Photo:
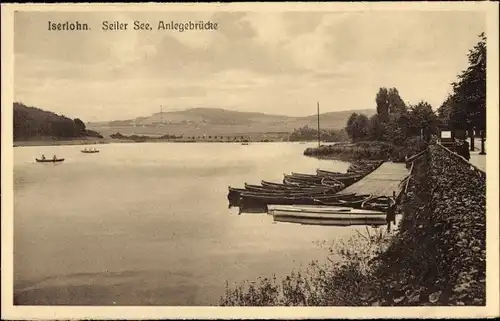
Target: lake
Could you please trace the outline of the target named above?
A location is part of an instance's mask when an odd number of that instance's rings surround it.
[[[16,304],[84,305],[217,305],[224,292],[226,279],[230,285],[259,277],[282,276],[315,260],[324,260],[328,250],[317,243],[350,238],[359,227],[304,226],[295,224],[273,223],[272,217],[265,214],[238,214],[238,208],[228,209],[228,186],[242,187],[245,182],[259,184],[261,179],[280,182],[285,172],[315,173],[316,168],[346,172],[349,163],[303,157],[303,149],[316,144],[280,143],[253,143],[247,146],[230,143],[139,143],[95,145],[101,152],[97,154],[82,154],[80,146],[19,147],[14,149],[14,274]],[[34,162],[43,152],[48,159],[54,154],[67,160],[60,164],[43,164]]]

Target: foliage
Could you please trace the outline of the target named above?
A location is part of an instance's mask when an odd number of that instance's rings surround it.
[[[318,136],[317,130],[318,129],[306,126],[295,129],[290,135],[289,140],[292,141],[310,141],[317,140]],[[344,130],[321,130],[320,135],[321,141],[332,142],[344,141],[348,138]]]
[[[325,158],[337,159],[354,160],[368,159],[371,160],[391,160],[395,162],[404,162],[405,157],[409,157],[422,151],[427,147],[427,142],[417,137],[412,137],[407,139],[399,145],[395,145],[394,143],[382,141],[363,141],[347,144],[342,143],[330,145],[325,145],[318,148],[308,148],[304,151],[304,155]]]
[[[439,124],[438,117],[434,112],[431,105],[424,101],[420,101],[416,106],[410,106],[410,113],[409,117],[410,119],[409,123],[411,127],[409,128],[410,134],[415,135],[420,134],[420,130],[422,130],[423,137],[428,141],[432,134],[436,134],[438,125]]]
[[[366,115],[362,114],[352,113],[347,122],[345,130],[351,139],[355,141],[366,139],[368,137],[369,129],[369,121]]]
[[[374,275],[376,280],[385,280],[375,287],[379,305],[485,305],[485,249],[485,175],[472,169],[465,162],[461,162],[455,155],[436,145],[429,147],[427,154],[415,162],[413,174],[410,179],[408,193],[403,202],[404,215],[401,222],[399,235],[379,259],[379,267]]]
[[[73,138],[86,136],[101,137],[99,133],[92,131],[87,131],[84,123],[78,118],[74,120],[61,115],[39,109],[39,108],[25,106],[24,104],[17,102],[13,104],[14,140],[27,139],[38,137],[45,137],[50,136],[58,138]]]
[[[486,38],[483,32],[479,35],[480,41],[467,53],[469,65],[467,69],[462,71],[457,77],[457,81],[452,83],[453,89],[452,93],[439,108],[440,119],[448,125],[456,129],[469,129],[473,128],[481,130],[486,130]]]
[[[396,88],[389,88],[381,87],[376,95],[377,113],[368,119],[362,114],[353,113],[349,118],[346,125],[346,131],[353,142],[362,140],[383,141],[387,141],[399,146],[404,144],[410,137],[419,136],[423,136],[426,140],[430,139],[431,135],[437,131],[438,122],[431,105],[424,101],[419,102],[417,105],[407,107]]]
[[[364,289],[361,285],[369,282],[372,270],[369,262],[379,254],[382,242],[387,242],[389,236],[379,228],[377,233],[361,233],[357,236],[351,238],[346,242],[331,245],[326,262],[322,263],[315,261],[311,262],[305,270],[294,270],[288,275],[279,280],[274,276],[270,278],[259,278],[257,282],[248,281],[230,288],[226,282],[226,292],[220,301],[220,305],[225,306],[355,306],[364,305],[363,298]]]
[[[370,140],[376,140],[380,141],[387,140],[387,133],[385,124],[384,124],[381,119],[381,115],[375,114],[369,119],[369,123],[368,136]]]
[[[375,99],[377,107],[377,113],[380,117],[383,122],[387,121],[390,113],[398,113],[404,111],[406,107],[404,102],[400,96],[398,91],[396,88],[392,88],[388,89],[382,86],[377,94]]]

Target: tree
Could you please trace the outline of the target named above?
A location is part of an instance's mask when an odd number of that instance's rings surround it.
[[[452,110],[454,102],[453,99],[454,99],[453,95],[449,95],[446,99],[442,104],[437,110],[437,117],[440,125],[448,127],[449,126],[451,126],[451,120]]]
[[[431,134],[436,133],[437,129],[438,122],[438,118],[434,112],[431,105],[425,101],[421,101],[416,105],[410,107],[410,112],[411,134],[418,134],[422,133],[425,140],[430,140]]]
[[[400,113],[406,111],[406,106],[403,100],[400,96],[399,92],[396,88],[392,88],[388,89],[382,86],[376,96],[377,112],[379,116],[381,121],[384,122],[388,121],[390,113]]]
[[[380,118],[380,115],[376,114],[369,118],[369,126],[368,124],[369,129],[368,136],[373,140],[385,140],[386,138],[386,134],[385,127]]]
[[[390,113],[400,113],[406,111],[406,106],[403,100],[400,96],[398,90],[395,88],[390,88],[388,92],[387,101],[389,112]]]
[[[468,56],[469,67],[458,76],[457,82],[453,82],[453,102],[451,110],[451,123],[455,128],[468,129],[471,137],[471,150],[474,150],[474,130],[479,130],[481,133],[481,153],[484,154],[484,143],[486,127],[486,36],[481,32],[479,42],[469,51]]]
[[[389,112],[388,96],[388,92],[387,88],[380,88],[379,91],[376,96],[377,113],[379,116],[381,121],[383,122],[387,121]]]
[[[349,118],[345,129],[349,136],[353,141],[357,141],[368,137],[369,127],[369,121],[367,115],[361,114],[353,113]]]

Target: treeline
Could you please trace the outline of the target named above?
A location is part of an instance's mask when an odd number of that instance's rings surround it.
[[[73,119],[34,107],[29,107],[19,102],[13,103],[13,130],[14,140],[30,139],[38,137],[74,138],[81,137],[94,137],[103,138],[100,134],[91,130],[87,130],[83,121],[77,118]]]
[[[469,65],[467,69],[462,71],[457,77],[457,81],[452,83],[452,91],[437,111],[438,117],[442,124],[452,129],[457,130],[468,131],[470,138],[478,134],[482,137],[482,153],[484,153],[484,141],[486,133],[486,38],[483,32],[479,35],[480,41],[467,53]],[[473,138],[471,141],[471,149],[475,148]]]
[[[401,145],[411,137],[420,137],[425,140],[429,140],[432,134],[436,134],[439,123],[437,115],[433,111],[432,107],[429,103],[422,101],[415,105],[406,105],[396,88],[380,88],[375,98],[377,109],[377,113],[368,119],[367,115],[354,113],[348,119],[345,130],[353,142],[362,141],[385,141],[393,143],[397,145]]]
[[[181,135],[177,136],[168,134],[156,137],[153,137],[145,135],[136,135],[136,134],[128,136],[118,132],[110,135],[110,138],[117,139],[129,140],[138,141],[160,140],[173,139],[181,139],[184,137]]]
[[[296,129],[291,133],[289,137],[289,141],[309,141],[318,139],[318,133],[316,128],[312,128],[307,126]],[[320,137],[321,141],[326,142],[336,142],[345,141],[349,138],[344,130],[320,130]]]
[[[375,98],[377,113],[369,118],[363,114],[353,113],[348,119],[345,130],[353,142],[362,141],[387,141],[399,145],[403,144],[408,138],[418,136],[428,141],[432,135],[436,133],[439,127],[444,127],[455,131],[468,131],[471,138],[479,133],[484,141],[486,130],[486,36],[482,33],[479,41],[468,53],[469,66],[457,76],[457,81],[452,83],[452,92],[438,109],[436,114],[428,102],[422,101],[415,105],[406,105],[396,88],[380,88]],[[474,147],[472,139],[471,151]],[[481,145],[484,153],[484,144]]]

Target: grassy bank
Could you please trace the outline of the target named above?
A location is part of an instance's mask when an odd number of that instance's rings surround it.
[[[229,287],[220,303],[229,306],[255,305],[354,306],[403,306],[450,305],[471,305],[480,306],[485,304],[485,232],[485,177],[483,173],[471,170],[470,166],[457,160],[455,155],[449,153],[437,145],[431,145],[422,156],[415,160],[406,194],[396,212],[403,215],[397,233],[391,236],[381,230],[375,235],[360,235],[343,244],[334,244],[330,253],[336,255],[336,260],[328,258],[323,265],[313,261],[306,271],[295,272],[281,280],[265,279]]]
[[[418,138],[407,139],[403,145],[396,145],[392,143],[379,141],[367,141],[351,143],[338,143],[338,144],[322,146],[317,148],[308,148],[304,151],[304,155],[321,158],[327,158],[345,160],[358,160],[362,159],[377,160],[389,160],[397,162],[401,162],[405,160],[405,156],[409,157],[425,149],[427,145],[424,141]]]

